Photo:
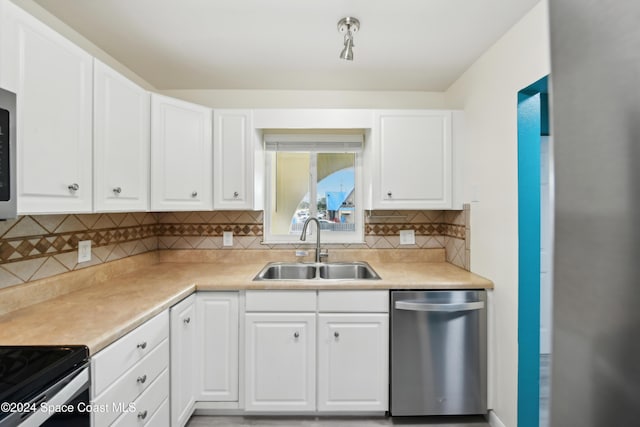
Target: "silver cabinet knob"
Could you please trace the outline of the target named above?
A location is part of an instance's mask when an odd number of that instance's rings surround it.
[[[120,194],[122,191],[121,187],[117,187],[113,189],[113,192],[116,194]]]
[[[334,333],[334,337],[337,338],[339,338],[340,335],[339,332],[335,331]]]
[[[79,185],[76,183],[74,183],[70,185],[69,184],[68,188],[70,191],[74,192],[79,190]]]
[[[138,377],[136,381],[137,381],[137,383],[143,384],[145,383],[147,379],[147,375],[145,374],[143,375]]]
[[[239,196],[239,194],[236,190],[233,194],[234,199],[235,198],[238,198]]]
[[[294,338],[299,338],[300,335],[299,332],[295,331],[297,332],[294,332]]]
[[[147,417],[148,413],[148,411],[146,410],[139,412],[137,416],[139,420],[140,419],[143,420]]]
[[[392,198],[392,193],[393,192],[389,191],[387,193],[388,198]]]
[[[195,198],[196,196],[197,198],[198,193],[197,191],[193,191],[191,194],[191,196]]]
[[[145,349],[147,347],[147,343],[146,341],[138,344],[137,343],[137,348],[140,349]]]
[[[186,317],[188,318],[183,319],[184,324],[189,324],[191,319],[189,318],[191,317]]]

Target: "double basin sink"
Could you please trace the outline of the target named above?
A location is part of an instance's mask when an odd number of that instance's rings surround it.
[[[343,262],[321,263],[296,263],[274,262],[266,265],[258,274],[253,281],[286,280],[294,280],[298,281],[315,280],[380,280],[380,276],[365,262]]]

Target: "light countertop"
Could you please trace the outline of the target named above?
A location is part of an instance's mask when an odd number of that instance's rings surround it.
[[[103,281],[69,293],[12,311],[0,316],[0,345],[87,345],[94,354],[149,319],[196,291],[263,289],[338,289],[360,290],[379,289],[492,289],[493,283],[489,280],[445,262],[419,262],[383,257],[366,259],[383,280],[327,281],[252,281],[255,276],[269,260],[259,256],[240,256],[239,262],[231,262],[227,259],[203,259],[198,262],[168,262],[168,259],[184,261],[190,256],[160,256],[158,264],[142,266],[124,274],[116,275]]]

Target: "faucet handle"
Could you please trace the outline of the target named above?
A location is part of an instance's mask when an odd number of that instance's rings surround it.
[[[328,258],[329,254],[327,249],[325,249],[320,251],[319,258],[320,262],[324,262],[328,260]]]

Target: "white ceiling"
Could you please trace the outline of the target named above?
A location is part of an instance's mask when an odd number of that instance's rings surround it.
[[[540,0],[34,0],[159,89],[213,89],[406,90],[442,91],[447,89],[473,62]],[[355,34],[354,62],[348,62],[337,58],[343,46],[343,35],[337,31],[337,21],[344,16],[354,16],[361,21],[361,30]]]

